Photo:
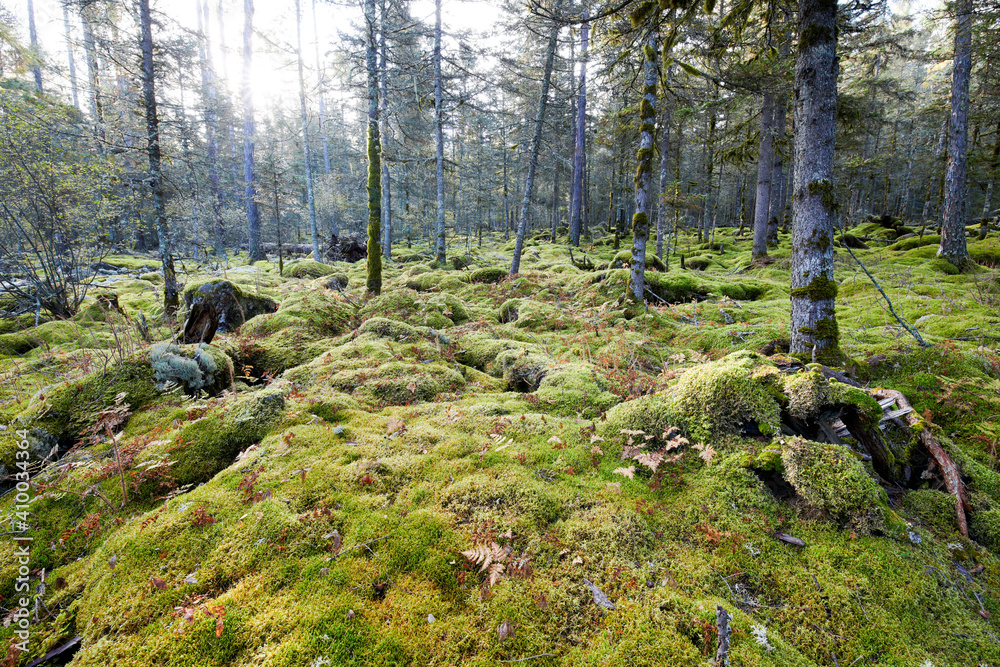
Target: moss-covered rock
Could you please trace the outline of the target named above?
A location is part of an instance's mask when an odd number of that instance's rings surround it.
[[[189,311],[195,303],[211,304],[219,315],[219,331],[235,331],[246,321],[260,314],[276,312],[278,306],[275,301],[267,297],[248,293],[229,281],[218,279],[212,279],[205,281],[197,281],[186,285],[184,292],[184,305]]]
[[[203,344],[179,345],[167,342],[163,342],[150,347],[149,359],[154,371],[154,376],[158,390],[163,391],[174,385],[181,385],[187,392],[196,394],[203,391],[213,396],[231,387],[234,379],[234,369],[233,362],[225,352],[216,346]]]
[[[782,459],[785,477],[810,507],[823,513],[832,520],[866,534],[875,531],[882,531],[885,527],[885,492],[873,480],[857,457],[843,446],[818,443],[795,437],[786,441],[782,447]]]
[[[566,317],[562,310],[547,303],[525,298],[515,298],[507,301],[502,304],[498,312],[498,317],[501,323],[514,323],[516,327],[532,331],[546,331],[564,329],[566,325]]]
[[[631,250],[623,250],[615,255],[610,264],[610,268],[615,269],[629,268],[632,260]],[[645,257],[645,268],[663,272],[667,270],[666,266],[662,260],[654,253],[647,250]]]
[[[564,414],[579,414],[585,417],[596,417],[620,400],[617,396],[609,392],[610,383],[593,365],[582,363],[569,363],[555,366],[546,371],[539,382],[536,394],[540,400],[556,407],[557,411]]]
[[[282,272],[282,276],[288,278],[309,279],[313,279],[336,274],[336,268],[332,266],[310,259],[303,259],[286,263]]]
[[[864,423],[870,426],[876,425],[883,414],[877,401],[863,390],[825,377],[817,370],[804,369],[804,371],[784,377],[784,394],[789,398],[788,411],[792,416],[805,421],[814,421],[825,413],[837,413],[844,407],[851,407],[858,411]]]

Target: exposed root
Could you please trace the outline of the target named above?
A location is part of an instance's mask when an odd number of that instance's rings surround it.
[[[966,513],[971,510],[968,493],[962,480],[957,466],[932,435],[925,425],[918,436],[921,443],[936,462],[942,472],[947,489],[954,496],[959,529],[963,536],[968,537],[968,527]],[[902,416],[912,428],[921,423],[903,393],[894,390],[880,389],[874,394],[877,399],[893,398],[896,402],[900,409],[910,408],[910,412]]]

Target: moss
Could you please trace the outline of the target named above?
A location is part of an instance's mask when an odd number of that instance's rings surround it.
[[[282,391],[276,388],[266,388],[240,397],[222,407],[217,408],[203,417],[185,425],[177,435],[168,455],[173,460],[172,471],[179,485],[203,483],[207,481],[220,471],[229,466],[240,451],[261,441],[267,433],[268,428],[273,425],[284,411],[285,401]],[[149,453],[160,453],[155,450]]]
[[[945,534],[952,533],[957,530],[957,518],[954,497],[945,492],[929,489],[918,489],[908,492],[903,498],[902,503],[909,515],[922,525],[938,533]]]
[[[371,403],[381,404],[404,405],[418,401],[433,401],[440,393],[457,392],[465,387],[465,379],[460,373],[441,362],[435,361],[421,364],[393,361],[382,364],[371,370],[347,370],[334,373],[330,379],[330,384],[341,391],[352,392]]]
[[[786,478],[796,491],[811,507],[824,513],[831,519],[864,534],[885,530],[885,493],[868,474],[861,462],[843,446],[822,444],[795,437],[788,440],[782,447],[782,458]]]
[[[680,422],[674,425],[683,427],[695,438],[706,441],[725,434],[737,434],[748,429],[758,429],[763,435],[772,435],[778,432],[780,425],[780,408],[773,394],[779,378],[768,360],[754,353],[736,352],[718,361],[705,364],[687,371],[673,389],[670,399],[671,410]]]
[[[914,236],[904,239],[899,240],[895,243],[889,246],[888,249],[894,251],[908,251],[927,246],[940,245],[940,235],[926,235],[922,237],[918,236]]]
[[[837,282],[824,275],[820,275],[812,279],[808,285],[792,289],[790,294],[794,298],[807,298],[812,301],[831,300],[836,298],[838,289]]]
[[[825,413],[834,414],[844,407],[850,407],[857,411],[863,422],[870,426],[877,425],[882,415],[882,410],[877,401],[865,391],[846,384],[828,379],[816,370],[804,370],[798,373],[785,377],[783,391],[789,399],[788,411],[792,416],[805,421],[815,421]]]
[[[419,316],[417,293],[411,289],[394,289],[369,300],[361,309],[359,313],[359,319],[364,320],[377,316],[407,322],[416,322]]]
[[[553,360],[550,356],[525,347],[521,348],[505,349],[497,354],[494,368],[496,373],[502,376],[508,388],[515,391],[528,392],[536,391]]]
[[[619,398],[608,391],[610,384],[607,379],[598,373],[596,368],[589,364],[573,363],[553,367],[545,372],[538,385],[537,396],[546,403],[555,406],[561,414],[579,414],[585,417],[596,417],[613,405],[619,402]]]
[[[380,317],[374,317],[364,321],[358,329],[358,334],[370,333],[384,338],[388,338],[399,342],[406,341],[411,341],[419,339],[421,335],[417,328],[404,322]]]
[[[627,268],[631,265],[632,257],[631,251],[625,250],[616,254],[609,267],[615,269],[622,268]],[[653,253],[647,251],[645,258],[645,263],[646,269],[654,269],[658,271],[664,271],[668,270],[662,260]]]
[[[21,355],[39,346],[43,342],[25,332],[0,333],[0,354],[9,355]]]
[[[156,285],[162,285],[164,280],[163,277],[160,273],[156,272],[151,272],[149,273],[145,273],[139,276],[139,279],[149,282]]]
[[[946,259],[942,257],[936,257],[930,260],[927,264],[928,267],[940,273],[947,275],[960,275],[962,272],[960,268],[956,266]]]
[[[508,274],[507,270],[497,267],[488,267],[474,270],[470,275],[470,282],[475,283],[494,284],[498,283],[505,278]]]
[[[834,35],[828,27],[814,24],[810,24],[803,29],[799,38],[797,48],[800,52],[808,49],[815,45],[833,41]]]
[[[234,330],[250,319],[260,314],[276,312],[278,306],[274,300],[262,295],[248,293],[230,281],[218,279],[211,279],[203,281],[191,281],[184,288],[184,306],[189,310],[195,302],[212,303],[220,313],[220,331]]]

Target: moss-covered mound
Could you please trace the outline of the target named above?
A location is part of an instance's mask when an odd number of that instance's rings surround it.
[[[235,331],[246,321],[261,314],[275,312],[278,305],[268,297],[249,293],[231,282],[218,279],[211,280],[190,282],[185,286],[183,297],[185,309],[190,310],[193,304],[198,303],[207,304],[211,303],[215,311],[219,313],[219,331]]]
[[[337,271],[335,267],[309,259],[304,259],[286,263],[282,272],[282,277],[304,279],[314,279],[335,274]]]

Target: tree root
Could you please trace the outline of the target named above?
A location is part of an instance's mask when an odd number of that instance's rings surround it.
[[[971,508],[967,490],[962,480],[958,467],[933,436],[927,427],[923,426],[918,436],[920,442],[937,464],[943,475],[946,487],[955,499],[955,506],[959,529],[962,535],[968,537],[968,526],[966,514]],[[901,409],[910,408],[910,412],[902,416],[910,427],[915,427],[921,422],[918,416],[912,411],[912,407],[902,393],[894,390],[880,389],[873,395],[878,399],[893,398]]]

